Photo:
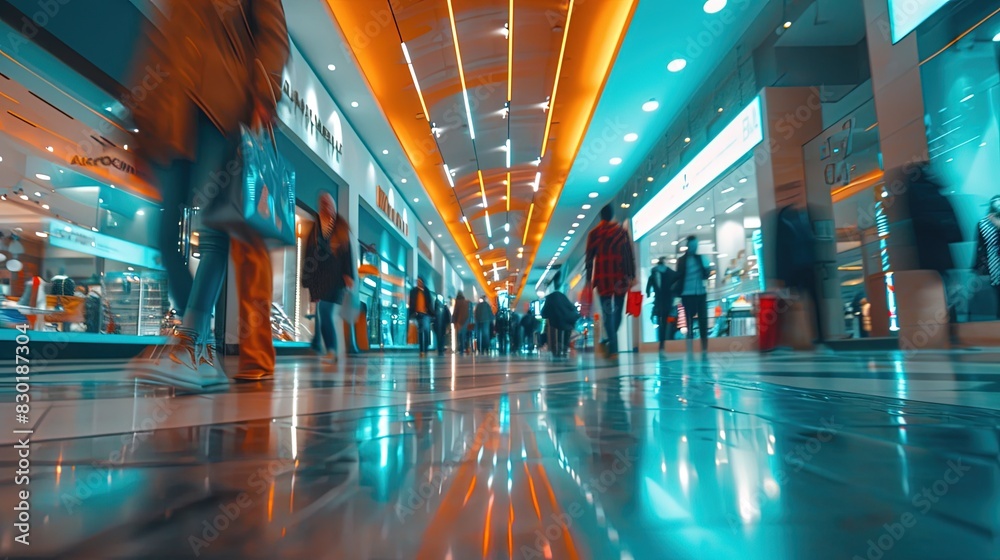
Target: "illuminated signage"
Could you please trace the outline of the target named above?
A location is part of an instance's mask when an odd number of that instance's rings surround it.
[[[377,186],[376,201],[377,207],[385,214],[388,219],[404,236],[408,236],[408,224],[405,213],[402,214],[396,211],[392,195],[387,193],[379,186]]]
[[[49,220],[47,225],[48,241],[51,246],[69,250],[101,258],[106,258],[114,261],[156,270],[164,270],[161,253],[157,250],[102,234],[61,221]]]
[[[302,117],[306,119],[308,130],[317,135],[327,142],[334,150],[337,155],[338,160],[343,154],[344,145],[325,124],[318,110],[306,102],[305,97],[299,91],[292,89],[289,80],[283,82],[282,90],[285,97],[296,109]]]
[[[116,157],[106,156],[90,158],[90,157],[75,155],[69,163],[74,166],[87,167],[104,167],[113,168],[135,176],[137,170],[129,163]]]
[[[722,173],[735,164],[763,140],[762,101],[758,96],[676,176],[668,183],[641,209],[637,212],[632,221],[635,239],[639,239],[659,225],[662,221],[681,208],[719,177]]]
[[[888,5],[892,36],[892,41],[895,45],[946,4],[950,0],[888,0]]]

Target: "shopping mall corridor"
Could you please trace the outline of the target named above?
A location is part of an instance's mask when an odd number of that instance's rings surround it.
[[[1000,375],[996,353],[731,355],[661,361],[649,356],[625,356],[612,363],[587,355],[555,364],[536,358],[447,358],[422,360],[406,354],[352,359],[340,368],[308,358],[284,358],[274,381],[235,385],[214,394],[178,394],[166,388],[128,383],[115,364],[81,364],[35,376],[30,482],[32,519],[30,554],[37,557],[122,558],[550,559],[824,558],[997,558],[1000,554],[998,439]],[[2,503],[15,503],[13,435],[4,434]],[[23,554],[11,522],[0,527],[0,554]],[[0,413],[13,417],[13,404],[2,404]]]

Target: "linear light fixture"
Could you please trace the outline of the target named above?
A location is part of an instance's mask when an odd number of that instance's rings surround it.
[[[407,64],[422,107],[423,113],[428,122],[430,122],[430,117],[420,85],[409,53],[405,42],[401,42],[401,46],[404,54],[404,58]]]
[[[510,172],[507,172],[506,177],[506,211],[510,213],[511,195],[511,176]]]
[[[475,140],[475,132],[471,112],[471,108],[465,76],[457,32],[457,27],[452,0],[447,0],[450,20],[459,74],[463,91],[463,95],[467,118],[471,139]]]
[[[508,170],[511,166],[511,141],[509,137],[506,141],[506,166]]]
[[[513,65],[513,40],[514,18],[514,0],[509,0],[508,25],[508,33],[507,37],[508,43],[508,79],[507,98],[508,104],[512,99],[512,87]]]
[[[484,208],[488,208],[487,199],[485,193],[485,184],[483,176],[481,169],[477,170],[478,179],[480,184],[481,190],[482,203]]]
[[[540,187],[541,173],[540,171],[539,171],[540,172],[536,172],[536,175],[535,180],[533,186],[533,191],[537,193]]]
[[[492,230],[490,218],[489,213],[487,210],[485,213],[485,218],[487,229],[488,238],[492,239]]]
[[[450,169],[448,165],[446,164],[443,165],[444,171],[450,186],[454,189],[455,185],[453,177]]]
[[[469,233],[472,234],[471,224],[470,223],[468,219],[464,216],[463,215],[462,220],[462,221],[465,225]]]
[[[526,245],[527,236],[530,228],[530,223],[532,218],[534,206],[534,202],[532,202],[529,208],[529,212],[527,218],[522,239],[522,245]]]
[[[730,214],[743,207],[745,203],[745,199],[740,199],[725,211],[726,214]]]
[[[478,251],[479,247],[478,243],[474,234],[470,232],[470,237],[474,246],[474,247]]]
[[[566,47],[570,29],[571,20],[575,4],[575,0],[570,0],[567,12],[566,24],[564,28],[562,41],[552,94],[549,99],[549,109],[547,116],[541,152],[541,157],[545,156],[547,149],[548,139],[552,123],[561,72],[564,60]]]

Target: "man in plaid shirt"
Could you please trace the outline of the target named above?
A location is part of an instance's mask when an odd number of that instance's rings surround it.
[[[637,271],[632,240],[626,228],[614,221],[614,208],[609,204],[601,210],[601,220],[589,234],[586,247],[586,266],[587,290],[596,289],[600,298],[605,334],[608,340],[607,355],[612,358],[618,355],[618,330],[622,322],[625,298],[630,288],[636,284]]]

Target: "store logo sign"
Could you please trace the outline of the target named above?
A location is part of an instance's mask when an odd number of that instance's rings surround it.
[[[77,156],[72,157],[70,164],[74,166],[85,167],[104,167],[116,169],[125,173],[133,175],[137,174],[135,167],[129,163],[116,157],[106,156],[92,158],[84,156]]]
[[[395,210],[394,202],[389,195],[380,186],[376,186],[377,194],[376,204],[380,211],[384,213],[388,219],[404,236],[408,236],[408,223],[404,215]]]
[[[105,235],[58,220],[48,220],[47,227],[49,245],[84,254],[156,270],[164,270],[161,253],[157,250],[134,243]]]
[[[284,95],[306,121],[307,130],[319,136],[331,146],[336,154],[339,161],[343,154],[344,146],[342,140],[337,137],[324,123],[318,110],[306,102],[306,98],[299,91],[292,89],[290,82],[284,79],[282,90]]]
[[[888,4],[893,44],[898,43],[946,4],[950,0],[888,0]]]

